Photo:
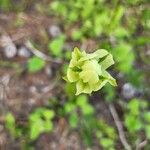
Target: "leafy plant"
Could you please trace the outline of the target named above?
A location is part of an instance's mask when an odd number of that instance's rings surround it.
[[[94,126],[92,130],[92,123],[93,125],[95,121],[93,120],[94,116],[94,112],[95,112],[94,108],[88,101],[88,97],[85,95],[80,95],[76,97],[71,96],[69,95],[70,100],[66,102],[63,108],[65,113],[65,116],[67,116],[70,127],[74,129],[79,129],[79,133],[83,138],[83,142],[88,145],[90,146],[93,143],[92,140],[94,128]],[[91,128],[91,130],[87,130],[90,128]],[[72,93],[73,95],[76,93]],[[68,89],[67,90],[68,92]]]
[[[60,35],[60,36],[50,42],[48,46],[50,54],[51,54],[57,57],[62,57],[62,52],[65,40],[65,36],[64,35]]]
[[[96,133],[96,135],[99,140],[100,145],[106,150],[115,150],[115,147],[117,138],[117,134],[114,128],[105,123],[103,120],[99,120],[97,123],[98,129]]]
[[[93,114],[94,110],[94,108],[89,104],[87,100],[87,96],[83,95],[78,96],[75,100],[72,100],[66,103],[64,107],[65,113],[69,115],[69,122],[71,126],[72,127],[74,128],[78,126],[79,124],[78,110],[80,110],[81,115],[85,116],[88,115]]]
[[[34,56],[28,60],[28,65],[27,63],[28,70],[29,72],[34,73],[39,71],[44,68],[45,64],[46,64],[44,60],[38,57]]]
[[[43,108],[39,108],[35,110],[29,117],[29,121],[30,135],[31,140],[35,140],[40,134],[44,132],[48,132],[52,131],[53,127],[53,123],[52,120],[54,116],[54,111],[53,111],[49,109]]]
[[[87,95],[84,95],[82,94],[76,97],[74,97],[75,91],[75,85],[70,83],[67,83],[67,88],[64,88],[67,90],[65,90],[69,99],[65,104],[64,107],[65,115],[67,115],[68,121],[70,125],[70,127],[74,129],[78,129],[78,131],[85,144],[90,147],[93,145],[93,138],[96,137],[99,142],[100,145],[107,150],[115,149],[115,145],[117,137],[116,131],[115,131],[113,127],[111,127],[105,123],[104,122],[103,120],[99,120],[96,116],[95,118],[95,108],[89,103]]]
[[[20,135],[19,129],[17,128],[16,127],[16,122],[14,117],[12,113],[8,113],[5,118],[5,126],[9,131],[12,136],[12,137],[16,138],[17,137]]]
[[[131,71],[133,67],[134,57],[135,59],[134,52],[132,50],[132,46],[129,44],[122,42],[120,42],[114,49],[113,54],[115,58],[115,59],[118,63],[117,66],[118,70],[120,70],[122,72],[127,73]]]
[[[78,0],[60,1],[56,0],[51,3],[51,9],[54,13],[54,14],[58,16],[62,16],[63,20],[69,25],[77,23],[80,19],[81,20],[81,24],[79,28],[75,31],[72,32],[72,35],[73,39],[78,40],[82,39],[83,36],[98,36],[103,33],[109,34],[110,33],[118,26],[122,17],[124,13],[124,7],[121,5],[117,5],[117,7],[115,3],[113,6],[113,9],[109,9],[110,6],[105,1],[93,0],[87,0],[89,1],[83,0]],[[107,5],[107,7],[103,7],[106,5]],[[74,5],[71,4],[73,3]],[[84,2],[84,6],[83,4]]]
[[[20,137],[24,137],[26,140],[26,144],[30,144],[28,143],[31,139],[32,141],[37,139],[41,133],[48,132],[52,131],[53,127],[53,124],[52,119],[53,119],[55,114],[54,111],[46,108],[41,108],[43,107],[39,108],[38,108],[33,112],[29,115],[29,121],[27,123],[27,128],[24,126],[18,126],[20,125],[16,124],[16,121],[14,117],[11,113],[8,113],[6,116],[6,120],[5,125],[6,127],[9,131],[12,136],[12,137],[16,138]]]
[[[148,105],[147,101],[140,99],[133,99],[128,103],[127,108],[127,110],[125,114],[125,121],[124,123],[129,133],[133,146],[135,146],[135,141],[139,140],[140,142],[143,138],[141,135],[141,134],[144,130],[145,137],[146,139],[150,139],[149,129],[150,117],[150,111],[148,109]]]

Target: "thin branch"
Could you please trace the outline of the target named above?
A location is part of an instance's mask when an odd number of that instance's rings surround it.
[[[140,143],[138,143],[137,147],[136,145],[136,150],[140,150],[145,147],[148,141],[147,140],[146,138],[145,140]]]
[[[48,61],[60,64],[63,62],[59,59],[53,59],[49,56],[48,56],[42,52],[33,47],[33,46],[30,41],[27,41],[25,44],[25,45],[33,54],[42,59],[46,61]]]
[[[116,110],[113,104],[109,104],[109,108],[115,123],[118,131],[120,140],[122,144],[126,150],[132,150],[130,145],[128,143],[126,139],[125,134],[123,130],[123,127],[120,120]]]

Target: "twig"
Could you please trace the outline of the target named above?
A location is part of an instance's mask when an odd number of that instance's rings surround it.
[[[115,123],[119,134],[120,140],[122,144],[126,150],[132,150],[130,145],[128,143],[126,139],[125,134],[123,130],[123,127],[120,120],[116,110],[113,104],[109,104],[109,108]]]
[[[49,56],[48,56],[35,48],[33,46],[31,43],[32,42],[27,41],[25,44],[25,45],[33,54],[42,59],[48,61],[60,64],[63,62],[59,59],[53,59]]]
[[[136,145],[136,150],[141,150],[144,146],[145,148],[145,146],[147,143],[148,142],[146,138],[145,140],[140,143],[138,143],[137,147]]]

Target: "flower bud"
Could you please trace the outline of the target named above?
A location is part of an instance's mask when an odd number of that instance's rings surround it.
[[[116,80],[105,70],[109,67],[114,64],[114,61],[112,56],[110,53],[103,49],[100,49],[96,51],[93,53],[88,54],[84,51],[81,52],[78,48],[74,48],[74,50],[72,53],[72,58],[69,65],[67,72],[67,76],[66,78],[68,82],[75,83],[76,85],[76,95],[78,95],[82,93],[85,93],[89,94],[100,89],[108,82],[113,86],[116,86]]]

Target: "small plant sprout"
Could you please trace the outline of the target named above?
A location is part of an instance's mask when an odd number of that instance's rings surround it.
[[[74,51],[72,52],[72,56],[67,72],[67,76],[63,78],[70,83],[75,83],[76,87],[76,95],[83,93],[91,94],[93,91],[97,91],[100,89],[108,82],[113,86],[117,86],[116,81],[106,70],[108,68],[112,65],[114,64],[113,56],[107,51],[103,49],[100,49],[94,52],[89,54],[84,51],[80,51],[78,48],[74,48]]]

